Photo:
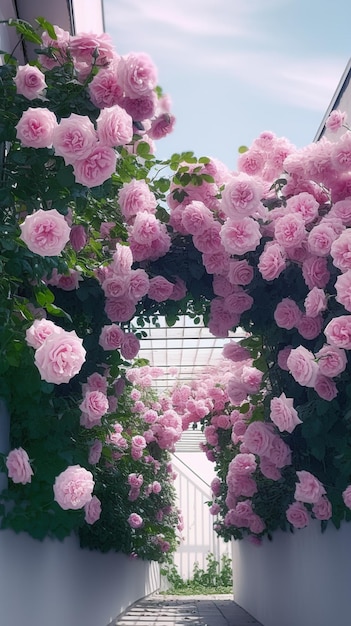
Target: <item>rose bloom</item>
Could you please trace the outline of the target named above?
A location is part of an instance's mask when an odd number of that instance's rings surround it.
[[[136,513],[131,513],[128,518],[127,520],[130,526],[135,529],[141,527],[143,524],[143,520],[141,516]]]
[[[28,247],[30,251],[41,256],[55,256],[60,255],[69,240],[70,229],[63,216],[55,209],[45,210],[40,209],[30,215],[27,215],[23,223],[20,225],[21,233],[20,237]]]
[[[282,369],[286,371],[290,371],[287,364],[287,360],[293,346],[289,345],[284,348],[278,352],[277,358],[278,366]]]
[[[262,190],[261,185],[251,176],[245,173],[240,174],[232,177],[230,181],[226,184],[222,193],[221,210],[230,218],[237,219],[243,217],[250,217],[259,209]]]
[[[36,319],[32,324],[26,331],[26,341],[28,345],[36,349],[40,347],[48,337],[54,333],[58,334],[62,332],[62,329],[54,324],[52,321],[44,319]]]
[[[126,292],[128,288],[129,280],[127,275],[122,275],[112,274],[105,279],[102,283],[102,288],[104,292],[106,298],[121,298]]]
[[[112,107],[102,109],[98,118],[97,119],[97,132],[99,140],[104,145],[113,147],[116,146],[124,145],[131,142],[133,137],[133,121],[131,117],[122,107],[116,105]]]
[[[294,498],[298,501],[306,503],[313,504],[319,501],[322,496],[326,493],[324,488],[322,484],[314,475],[307,471],[304,470],[300,471],[296,471],[299,481],[296,485]]]
[[[231,339],[229,343],[224,344],[222,351],[222,356],[227,359],[229,359],[235,362],[240,362],[246,360],[250,358],[250,353],[248,349],[240,345],[240,342],[235,342],[237,341]]]
[[[351,509],[351,485],[349,485],[343,492],[342,494],[343,500],[346,506]]]
[[[193,201],[185,207],[182,213],[181,221],[183,226],[188,233],[193,235],[201,233],[212,224],[213,220],[213,216],[211,211],[207,208],[203,202],[199,201]]]
[[[83,340],[76,335],[75,331],[68,332],[61,329],[61,332],[50,335],[36,351],[35,356],[35,364],[39,371],[42,380],[56,384],[67,383],[79,372],[85,360],[86,352],[82,345]]]
[[[345,351],[346,350],[325,344],[315,355],[318,360],[319,372],[324,375],[331,378],[337,376],[342,373],[345,369],[347,364],[347,357]]]
[[[329,344],[338,348],[347,349],[351,349],[351,315],[342,315],[334,318],[329,322],[324,331],[326,337]]]
[[[221,228],[220,235],[223,246],[229,254],[239,255],[243,255],[250,251],[254,251],[260,243],[261,237],[259,223],[250,217],[243,217],[242,219],[236,220],[228,218]]]
[[[328,117],[325,123],[325,127],[332,132],[335,132],[340,129],[345,122],[346,120],[347,115],[346,113],[339,110],[333,110]]]
[[[153,117],[156,111],[157,105],[157,97],[156,93],[152,91],[147,94],[146,96],[138,98],[131,98],[124,96],[120,103],[120,104],[131,117],[134,121],[138,121],[149,120]],[[145,134],[143,134],[142,138],[143,142],[145,138]],[[133,145],[134,151],[135,149],[135,142]]]
[[[64,158],[65,164],[74,164],[75,161],[84,159],[88,157],[94,147],[97,143],[97,135],[93,124],[88,116],[82,116],[73,113],[67,118],[62,118],[55,130],[53,136],[53,144],[56,155]]]
[[[294,213],[298,213],[303,219],[306,224],[313,222],[318,216],[319,204],[313,195],[307,192],[302,192],[289,198],[288,198],[286,207],[287,211]]]
[[[337,395],[338,391],[335,382],[330,378],[321,374],[318,374],[314,387],[317,394],[326,401],[330,401],[334,399]]]
[[[100,391],[88,391],[85,396],[79,407],[82,412],[88,415],[88,417],[94,420],[99,419],[107,412],[109,407],[107,398],[105,394]]]
[[[292,213],[283,216],[276,221],[274,231],[276,241],[286,249],[290,247],[296,247],[300,245],[306,236],[305,224],[302,216],[298,213]]]
[[[84,507],[85,515],[85,519],[86,523],[90,524],[94,524],[100,517],[101,513],[101,503],[99,499],[94,495],[88,503]]]
[[[108,67],[99,69],[99,71],[93,78],[88,87],[89,95],[92,102],[97,108],[101,109],[105,107],[111,107],[122,102],[123,98],[123,89],[120,83],[118,73],[118,60],[110,63]]]
[[[274,312],[274,318],[278,326],[285,329],[290,330],[298,325],[302,315],[302,313],[295,301],[289,298],[284,298],[277,306]]]
[[[111,350],[120,349],[124,335],[124,331],[116,324],[110,324],[102,327],[99,339],[99,343],[104,350]]]
[[[276,279],[286,267],[286,255],[285,250],[279,243],[267,242],[259,260],[258,268],[264,280],[270,281]]]
[[[122,339],[121,343],[121,347],[120,351],[124,359],[130,360],[134,359],[137,355],[139,351],[140,347],[140,342],[133,332],[127,332]]]
[[[308,248],[311,253],[315,255],[324,257],[329,255],[333,241],[338,237],[335,231],[332,226],[325,223],[322,223],[315,226],[310,232],[308,236]]]
[[[56,268],[54,268],[51,279],[46,281],[48,285],[52,285],[66,291],[71,291],[75,290],[79,288],[79,281],[83,280],[80,271],[72,269],[69,269],[67,274],[58,274]]]
[[[306,508],[302,502],[293,502],[288,508],[286,512],[286,516],[288,521],[296,528],[302,528],[306,527],[309,523],[310,519],[309,514]]]
[[[115,172],[117,159],[117,154],[114,149],[108,146],[101,146],[97,144],[84,159],[75,161],[73,165],[75,180],[79,183],[90,188],[102,185]]]
[[[18,123],[15,127],[17,132],[16,134],[17,138],[25,147],[40,148],[47,148],[52,147],[54,131],[57,125],[57,122],[55,114],[47,109],[38,107],[39,108],[29,108],[24,111]]]
[[[338,238],[333,241],[331,248],[330,253],[333,259],[334,266],[344,272],[351,269],[351,229],[347,228],[342,232]]]
[[[306,315],[302,315],[297,325],[297,329],[300,335],[306,339],[310,340],[316,338],[321,332],[323,325],[323,319],[321,315],[313,317],[309,317]]]
[[[270,405],[270,418],[272,421],[278,428],[280,432],[286,431],[292,433],[296,426],[303,422],[299,419],[297,411],[293,407],[293,398],[287,398],[283,392],[279,397],[272,398]]]
[[[335,283],[336,293],[337,291],[336,301],[343,305],[347,311],[351,312],[351,270],[349,270],[344,273],[338,276]]]
[[[308,350],[302,346],[291,350],[287,360],[287,364],[290,372],[293,377],[301,386],[314,387],[318,373],[318,365],[313,354]]]
[[[271,480],[278,481],[281,477],[281,471],[268,457],[262,456],[260,460],[260,470],[263,475],[267,478]]]
[[[175,124],[176,120],[175,116],[165,112],[152,119],[150,129],[148,130],[148,134],[151,139],[156,140],[160,139],[166,136],[172,132]]]
[[[248,450],[254,454],[261,456],[267,455],[272,444],[274,436],[270,427],[266,424],[262,422],[253,422],[249,424],[244,435],[243,441]]]
[[[324,290],[320,289],[317,287],[313,287],[306,297],[304,303],[307,317],[315,317],[327,309],[327,297]]]
[[[69,467],[56,477],[53,488],[54,492],[54,498],[61,508],[65,510],[71,509],[76,510],[82,508],[91,500],[94,487],[94,482],[92,473],[79,465],[69,466]]]
[[[21,447],[14,449],[10,451],[6,459],[5,463],[8,471],[8,475],[14,483],[26,484],[31,482],[31,477],[33,476],[33,472],[30,464],[28,455],[26,451]]]
[[[246,454],[237,454],[232,460],[229,465],[228,469],[228,473],[238,475],[249,475],[253,473],[256,469],[257,465],[254,454],[250,453]]]
[[[330,502],[326,496],[322,496],[312,507],[312,511],[316,519],[323,520],[327,520],[331,518],[332,514],[332,506]]]
[[[162,276],[157,276],[149,280],[148,297],[153,300],[159,302],[163,302],[167,300],[173,291],[173,283],[172,283]]]
[[[149,213],[154,213],[157,206],[157,202],[155,196],[150,190],[145,180],[138,180],[134,179],[128,183],[124,183],[118,194],[118,200],[122,214],[127,221],[142,211],[145,211]]]
[[[125,322],[130,320],[134,316],[135,312],[135,304],[125,296],[121,298],[112,298],[106,299],[105,306],[105,311],[109,319],[113,322]]]
[[[229,266],[228,275],[228,279],[231,284],[236,285],[240,285],[245,286],[251,283],[253,279],[254,275],[254,270],[252,266],[248,262],[245,258],[244,260],[231,260]]]
[[[97,438],[91,446],[89,452],[88,462],[91,464],[96,464],[100,460],[102,449],[102,442],[99,440]]]
[[[145,53],[130,53],[120,59],[118,70],[119,80],[127,97],[136,98],[147,95],[157,87],[157,70],[149,55]]]
[[[323,289],[325,288],[330,278],[330,273],[327,267],[327,260],[323,257],[311,256],[303,261],[302,270],[302,274],[306,284],[310,290],[314,287],[316,287]]]
[[[283,440],[279,435],[274,435],[272,439],[272,444],[267,453],[268,458],[274,465],[280,469],[287,465],[291,465],[291,450],[287,444]]]
[[[84,248],[87,242],[87,234],[84,226],[80,225],[75,225],[71,227],[70,234],[70,243],[74,251],[79,252]]]
[[[15,78],[14,79],[16,86],[17,93],[31,100],[41,97],[46,86],[45,77],[39,68],[27,64],[23,66],[18,66]]]

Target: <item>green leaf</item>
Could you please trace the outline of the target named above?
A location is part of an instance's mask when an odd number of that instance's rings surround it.
[[[59,317],[63,317],[67,318],[72,323],[72,319],[70,315],[65,311],[61,308],[53,304],[47,304],[45,307],[48,313],[54,316]]]
[[[244,145],[241,145],[238,149],[239,154],[242,154],[248,151],[248,147]]]
[[[40,306],[45,308],[47,305],[51,305],[54,301],[55,299],[54,295],[51,290],[47,287],[43,286],[38,289],[35,289],[35,295],[37,302]]]
[[[32,43],[41,44],[42,40],[30,23],[23,20],[10,18],[8,21],[9,26],[14,26],[18,34],[22,35],[24,39]]]
[[[43,30],[47,31],[48,34],[50,38],[56,41],[57,40],[57,36],[53,25],[49,22],[43,17],[37,17],[35,21],[40,25]]]

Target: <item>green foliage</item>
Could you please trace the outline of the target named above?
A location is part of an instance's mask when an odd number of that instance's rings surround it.
[[[226,555],[222,555],[220,564],[212,553],[208,553],[206,557],[207,565],[205,569],[200,568],[198,563],[195,562],[191,578],[185,581],[180,575],[177,568],[173,561],[170,560],[162,565],[161,574],[166,577],[170,587],[166,592],[167,594],[182,595],[187,595],[232,593],[232,572],[231,559]]]

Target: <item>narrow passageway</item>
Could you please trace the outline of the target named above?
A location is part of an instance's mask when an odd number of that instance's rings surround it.
[[[169,596],[154,594],[136,603],[116,620],[111,626],[236,626],[262,626],[256,620],[234,602],[231,595],[205,596]]]

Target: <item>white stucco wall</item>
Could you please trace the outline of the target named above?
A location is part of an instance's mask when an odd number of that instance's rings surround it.
[[[265,626],[342,626],[350,624],[351,536],[351,524],[344,524],[338,532],[332,525],[324,535],[320,531],[320,526],[318,522],[293,534],[280,532],[274,534],[272,543],[266,539],[260,547],[255,546],[246,541],[233,541],[233,560],[234,600]]]
[[[46,540],[42,542],[35,541],[25,534],[16,535],[10,531],[0,531],[0,623],[4,626],[45,626],[106,626],[132,603],[159,588],[159,564],[132,559],[126,555],[111,553],[106,554],[85,550],[80,550],[76,538],[71,537],[63,542]]]

